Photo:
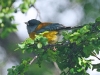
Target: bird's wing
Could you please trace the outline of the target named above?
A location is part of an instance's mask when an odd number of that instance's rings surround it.
[[[55,23],[47,23],[49,24],[44,23],[40,25],[42,25],[42,28],[39,29],[35,32],[37,33],[41,33],[45,31],[52,31],[64,29],[67,27],[62,25],[63,24]]]
[[[40,29],[38,29],[37,28],[36,33],[41,33],[45,31],[52,31],[65,29],[71,29],[71,27],[67,27],[61,24],[57,23],[41,23],[42,27],[40,25]]]

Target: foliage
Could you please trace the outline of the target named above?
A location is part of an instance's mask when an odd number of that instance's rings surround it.
[[[93,22],[95,18],[96,19],[99,15],[100,16],[99,12],[100,14],[100,0],[69,0],[75,2],[76,2],[82,5],[84,12],[84,17],[82,21],[82,24],[87,23]],[[96,11],[96,12],[95,13],[95,11]]]
[[[27,60],[23,60],[21,64],[16,66],[12,66],[12,69],[8,69],[9,72],[8,75],[16,75],[21,74],[19,75],[24,75],[25,70],[27,70],[29,65],[28,64],[28,60],[26,61]]]
[[[0,3],[0,28],[1,30],[0,35],[1,33],[0,37],[4,37],[8,35],[8,33],[12,32],[16,30],[16,24],[12,23],[13,19],[14,21],[14,16],[11,14],[15,11],[14,10],[12,6],[15,1],[16,0],[9,0],[7,3],[6,0],[1,0]],[[5,3],[6,3],[6,4],[5,5]]]
[[[17,30],[16,27],[17,24],[14,23],[14,17],[13,13],[17,13],[18,9],[19,9],[23,12],[21,13],[25,13],[30,7],[29,5],[35,4],[33,3],[37,0],[23,0],[23,3],[19,5],[19,6],[15,8],[14,5],[13,5],[16,0],[10,0],[8,1],[4,0],[0,0],[0,33],[1,35],[0,36],[1,38],[6,37],[9,33],[14,32]]]
[[[43,33],[38,34],[40,35],[36,35],[36,38],[34,40],[30,39],[25,40],[25,41],[20,44],[18,44],[18,47],[20,51],[21,49],[23,53],[26,52],[31,53],[29,52],[33,52],[38,56],[37,61],[38,65],[41,66],[42,61],[54,61],[52,62],[56,61],[58,65],[62,72],[61,75],[78,75],[82,74],[85,75],[89,75],[86,71],[88,68],[97,69],[97,71],[100,71],[100,68],[97,66],[100,64],[95,65],[91,63],[92,60],[91,59],[87,60],[86,57],[87,59],[90,55],[95,56],[97,56],[94,54],[98,54],[100,49],[100,40],[99,42],[100,38],[100,18],[96,18],[98,19],[94,22],[96,23],[91,23],[83,25],[84,26],[78,29],[73,29],[70,33],[69,31],[65,31],[62,33],[63,37],[63,41],[62,42],[58,42],[55,44],[48,44],[48,42],[47,38],[42,36],[45,32]],[[28,63],[26,64],[24,64],[28,66],[30,64]],[[21,69],[23,73],[24,69],[25,68]],[[8,74],[11,72],[10,70]],[[14,71],[17,72],[17,70]],[[19,66],[21,66],[20,64]]]

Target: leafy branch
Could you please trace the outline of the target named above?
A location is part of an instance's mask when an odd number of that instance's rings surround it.
[[[86,71],[88,68],[92,68],[94,69],[96,65],[92,64],[91,65],[91,61],[93,60],[89,59],[90,60],[84,59],[90,56],[91,55],[92,55],[99,59],[100,61],[99,57],[97,57],[93,52],[95,51],[98,55],[100,47],[100,46],[99,42],[100,44],[100,35],[99,37],[100,33],[100,18],[96,18],[98,19],[94,22],[96,23],[85,24],[84,26],[78,28],[78,27],[74,29],[73,27],[72,32],[66,31],[62,32],[63,37],[62,42],[58,42],[54,44],[48,44],[48,39],[45,37],[43,37],[43,34],[46,32],[38,34],[34,40],[30,39],[30,38],[26,40],[20,44],[18,44],[18,49],[23,51],[22,52],[22,53],[26,53],[24,52],[30,53],[34,52],[36,55],[32,60],[31,58],[30,63],[31,65],[33,63],[36,58],[37,58],[37,62],[40,67],[43,60],[44,61],[50,61],[55,62],[57,63],[59,68],[60,68],[62,72],[61,75],[69,75],[67,74],[72,75],[84,74],[83,75],[87,74]],[[96,67],[98,70],[99,72],[99,69],[100,68]],[[29,63],[27,63],[28,64],[29,66]],[[94,67],[91,67],[92,66]]]

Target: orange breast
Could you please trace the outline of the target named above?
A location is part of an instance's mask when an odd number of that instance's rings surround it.
[[[35,34],[37,33],[33,32],[29,34],[30,38],[33,39],[35,38]]]

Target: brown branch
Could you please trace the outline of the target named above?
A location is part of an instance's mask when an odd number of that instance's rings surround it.
[[[39,15],[40,21],[41,19],[40,13],[39,10],[34,6],[36,5],[31,5],[36,9],[37,13],[36,20]]]

